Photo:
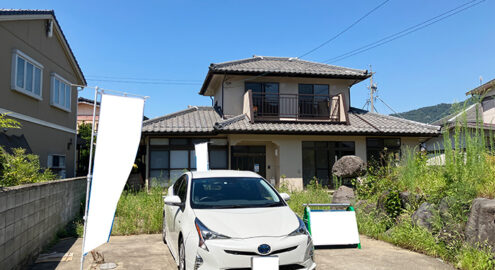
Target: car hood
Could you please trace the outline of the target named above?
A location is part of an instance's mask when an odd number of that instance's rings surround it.
[[[194,212],[197,218],[209,229],[213,231],[232,238],[270,237],[277,236],[285,236],[297,229],[299,225],[299,221],[293,211],[287,206],[281,207],[257,208],[216,209],[195,209]]]

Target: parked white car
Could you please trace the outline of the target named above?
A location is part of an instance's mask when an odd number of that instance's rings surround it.
[[[313,260],[313,245],[312,240],[302,220],[290,209],[285,201],[289,199],[289,195],[284,193],[280,194],[264,179],[256,173],[243,171],[214,170],[202,172],[188,172],[182,175],[168,191],[168,195],[164,197],[163,239],[167,244],[180,270],[241,269],[251,269],[252,265],[265,264],[278,264],[281,269],[314,269],[316,265]]]

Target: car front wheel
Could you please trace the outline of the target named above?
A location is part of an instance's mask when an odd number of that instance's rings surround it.
[[[179,270],[185,270],[185,262],[186,264],[185,255],[185,250],[183,241],[181,239],[179,246]]]

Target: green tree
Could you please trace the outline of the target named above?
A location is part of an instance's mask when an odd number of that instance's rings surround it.
[[[27,154],[25,149],[19,148],[13,149],[13,153],[9,154],[0,147],[0,186],[4,187],[31,183],[47,181],[55,179],[55,175],[49,170],[42,170],[40,164],[38,156],[33,154]]]
[[[83,122],[78,127],[78,137],[82,140],[78,150],[78,161],[77,168],[78,166],[77,173],[79,175],[83,175],[87,174],[88,170],[89,157],[91,140],[92,128],[92,124]]]
[[[7,118],[6,116],[7,114],[3,113],[5,114],[0,114],[0,128],[20,128],[21,126],[21,125],[18,121],[11,119]]]

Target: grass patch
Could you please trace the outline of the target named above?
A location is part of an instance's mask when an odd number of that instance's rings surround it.
[[[163,202],[162,198],[163,194],[161,188],[152,188],[149,193],[142,191],[137,192],[131,191],[124,191],[119,200],[116,212],[112,231],[112,235],[122,235],[145,234],[161,233],[163,213]]]
[[[290,199],[288,202],[289,207],[298,215],[302,218],[304,212],[304,208],[303,204],[310,203],[331,203],[332,198],[329,193],[327,188],[320,186],[316,181],[312,181],[307,187],[306,190],[296,191],[291,191],[285,186],[279,187],[279,192],[284,192],[290,194]]]
[[[495,176],[494,137],[490,134],[486,134],[482,128],[468,128],[465,120],[458,123],[454,130],[445,129],[443,145],[444,151],[435,153],[437,157],[443,155],[443,157],[435,159],[415,149],[403,149],[401,161],[393,160],[384,166],[370,169],[362,184],[358,185],[356,191],[358,198],[378,207],[373,207],[373,211],[361,211],[356,208],[359,232],[371,237],[389,242],[398,246],[440,258],[462,269],[495,269],[494,252],[488,247],[473,247],[465,242],[464,231],[472,200],[478,197],[495,199]],[[413,224],[411,216],[423,202],[429,203],[433,210],[430,230]],[[397,195],[406,190],[411,196],[405,208]]]

